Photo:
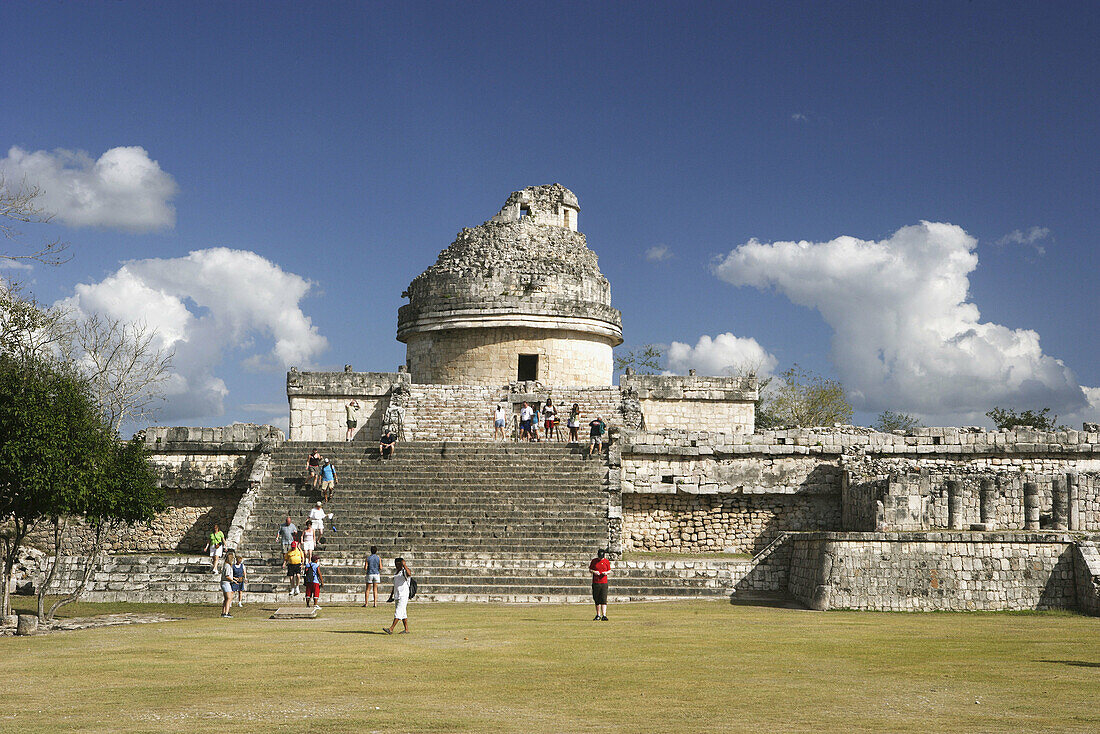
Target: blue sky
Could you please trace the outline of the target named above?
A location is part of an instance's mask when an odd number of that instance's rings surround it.
[[[869,423],[882,407],[922,414],[929,422],[978,422],[989,406],[1050,406],[1077,421],[1100,416],[1100,349],[1094,336],[1100,157],[1099,6],[1094,3],[550,3],[6,3],[0,5],[0,161],[10,177],[30,171],[55,187],[90,187],[93,205],[76,194],[56,205],[74,209],[67,222],[24,229],[28,241],[57,235],[71,241],[73,260],[59,268],[10,269],[41,298],[143,318],[179,332],[183,379],[164,413],[165,422],[216,425],[239,420],[285,420],[285,366],[393,370],[405,356],[394,336],[401,291],[461,230],[493,216],[511,190],[557,181],[577,192],[581,227],[600,260],[623,318],[627,346],[682,343],[675,367],[711,370],[762,352],[777,371],[795,363],[843,380],[856,394],[857,422]],[[119,170],[140,177],[103,184],[94,162],[118,147]]]

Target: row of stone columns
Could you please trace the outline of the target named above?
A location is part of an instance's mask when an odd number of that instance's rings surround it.
[[[1080,530],[1079,477],[1074,472],[1062,476],[1055,476],[1052,481],[1052,523],[1055,530]],[[996,481],[992,478],[981,478],[979,485],[979,503],[980,523],[970,525],[973,530],[996,530],[995,502],[998,494]],[[1038,482],[1026,480],[1023,484],[1023,513],[1025,530],[1040,530],[1041,499]],[[963,518],[964,512],[961,480],[947,480],[948,527],[952,529],[963,529]]]

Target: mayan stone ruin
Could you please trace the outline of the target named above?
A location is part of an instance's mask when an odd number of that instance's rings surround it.
[[[338,465],[342,482],[329,508],[339,529],[325,545],[329,598],[349,603],[359,598],[361,558],[369,545],[415,560],[425,599],[469,601],[581,601],[588,598],[582,562],[603,546],[618,560],[614,599],[785,597],[815,609],[952,610],[1066,608],[1100,612],[1100,426],[1060,431],[917,428],[903,435],[850,426],[755,429],[756,378],[625,374],[615,383],[612,350],[623,341],[621,314],[612,306],[611,287],[579,227],[580,202],[568,188],[554,184],[517,190],[485,223],[464,229],[408,287],[397,315],[396,338],[406,345],[406,362],[393,372],[288,372],[289,435],[267,426],[148,429],[145,434],[171,505],[153,527],[124,530],[97,571],[88,599],[211,602],[217,595],[200,552],[203,534],[217,521],[252,565],[254,597],[277,601],[281,576],[273,529],[288,513],[299,519],[317,497],[302,483],[304,457],[315,446]],[[582,444],[494,442],[491,410],[500,404],[514,421],[525,402],[538,409],[552,400],[564,414],[576,402],[584,425],[598,414],[611,426],[608,452],[586,460]],[[396,458],[379,461],[378,438],[385,425],[401,433]],[[345,443],[346,404],[354,398],[360,406],[355,439]],[[74,580],[86,561],[75,544],[65,567]]]

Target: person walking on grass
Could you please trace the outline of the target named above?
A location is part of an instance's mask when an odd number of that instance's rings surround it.
[[[371,546],[370,553],[365,562],[366,582],[364,593],[364,607],[368,607],[369,596],[372,591],[374,599],[372,607],[377,607],[378,586],[381,580],[381,559],[377,552],[377,546]]]
[[[403,624],[402,634],[409,632],[407,616],[407,606],[410,594],[410,582],[413,575],[411,570],[402,558],[398,557],[395,561],[395,574],[393,578],[393,588],[390,600],[395,603],[395,611],[393,621],[389,628],[382,628],[388,634],[392,634],[399,621]]]
[[[589,570],[592,577],[592,595],[595,606],[596,614],[593,621],[609,621],[606,615],[608,592],[608,574],[611,568],[609,559],[605,557],[607,552],[603,549],[599,549],[597,557],[592,559],[589,565]]]
[[[316,609],[320,609],[319,602],[319,595],[323,582],[319,561],[319,554],[314,553],[311,560],[304,566],[304,577],[306,589],[306,607],[310,607],[311,599]]]
[[[301,574],[301,568],[304,556],[296,541],[292,542],[290,550],[284,556],[284,565],[286,568],[286,574],[290,584],[289,596],[293,596],[298,594]]]
[[[606,430],[606,424],[598,414],[595,419],[589,423],[590,429],[590,444],[587,456],[591,457],[594,451],[599,456],[602,452],[602,446],[604,433]]]
[[[231,618],[230,609],[232,604],[233,582],[234,578],[232,564],[234,560],[234,554],[229,552],[223,565],[220,584],[223,598],[222,618]]]
[[[208,537],[208,542],[204,549],[208,552],[211,559],[213,573],[218,573],[218,561],[223,555],[225,540],[225,535],[219,530],[219,525],[215,523],[213,529]]]
[[[233,579],[231,588],[237,595],[237,608],[243,607],[243,592],[245,588],[247,574],[243,557],[239,553],[235,554],[231,553],[226,562],[230,566],[230,559],[234,559],[231,565],[233,575]]]

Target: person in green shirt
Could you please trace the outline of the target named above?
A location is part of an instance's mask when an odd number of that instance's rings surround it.
[[[221,557],[223,553],[225,541],[225,535],[219,530],[219,525],[215,523],[213,530],[208,537],[208,542],[204,550],[208,552],[211,558],[212,564],[212,569],[216,574],[218,570],[218,561]]]

